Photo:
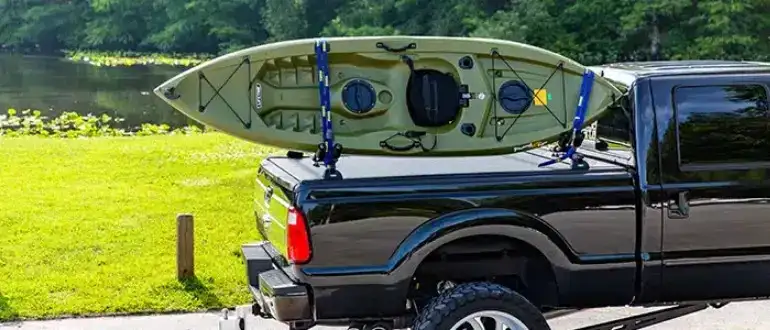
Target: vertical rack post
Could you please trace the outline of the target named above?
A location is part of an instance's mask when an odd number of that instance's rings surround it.
[[[583,76],[578,102],[575,113],[571,135],[569,139],[562,148],[556,158],[547,161],[539,164],[539,167],[547,166],[568,158],[572,159],[572,164],[573,168],[579,168],[585,166],[585,162],[575,153],[583,139],[581,131],[592,90],[595,74],[592,70],[586,69]]]
[[[315,52],[318,69],[318,84],[321,113],[322,140],[314,157],[314,162],[322,161],[326,168],[325,177],[329,178],[335,176],[340,176],[336,169],[336,163],[341,153],[342,147],[334,141],[334,137],[331,118],[331,113],[329,77],[329,72],[328,53],[330,49],[329,43],[323,39],[318,39],[315,44]]]

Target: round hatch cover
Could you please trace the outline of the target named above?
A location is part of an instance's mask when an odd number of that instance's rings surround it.
[[[530,105],[532,100],[532,93],[528,86],[517,80],[512,80],[504,83],[500,88],[498,92],[499,98],[499,102],[502,108],[508,113],[516,115],[523,113]]]
[[[376,100],[376,94],[372,85],[365,81],[361,80],[353,80],[345,85],[342,91],[342,99],[346,108],[355,113],[366,113],[374,108]]]

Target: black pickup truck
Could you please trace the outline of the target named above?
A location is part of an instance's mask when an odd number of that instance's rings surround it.
[[[770,64],[723,61],[613,63],[591,68],[617,85],[626,93],[588,135],[579,150],[589,168],[574,168],[567,162],[541,168],[537,165],[552,156],[547,147],[500,156],[444,158],[342,156],[337,167],[345,179],[328,181],[308,157],[270,157],[262,162],[258,175],[255,208],[258,229],[265,241],[242,246],[249,286],[255,298],[252,313],[286,323],[292,329],[307,329],[317,325],[343,325],[355,329],[381,330],[407,328],[424,330],[489,329],[492,322],[499,322],[497,329],[549,329],[544,314],[555,310],[634,305],[639,306],[678,305],[679,310],[662,318],[732,301],[770,296],[770,112],[767,105],[770,88]],[[590,329],[609,329],[623,323],[629,329],[643,326],[637,318]]]

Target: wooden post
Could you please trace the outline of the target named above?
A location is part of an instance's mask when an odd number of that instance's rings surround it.
[[[177,277],[180,280],[194,276],[194,219],[192,214],[178,214],[176,220],[177,218]]]

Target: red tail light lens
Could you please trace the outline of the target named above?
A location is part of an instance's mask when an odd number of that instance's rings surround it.
[[[310,260],[311,252],[310,242],[306,220],[302,212],[294,207],[290,207],[288,211],[287,228],[287,250],[289,259],[296,264],[302,264],[307,262]]]

